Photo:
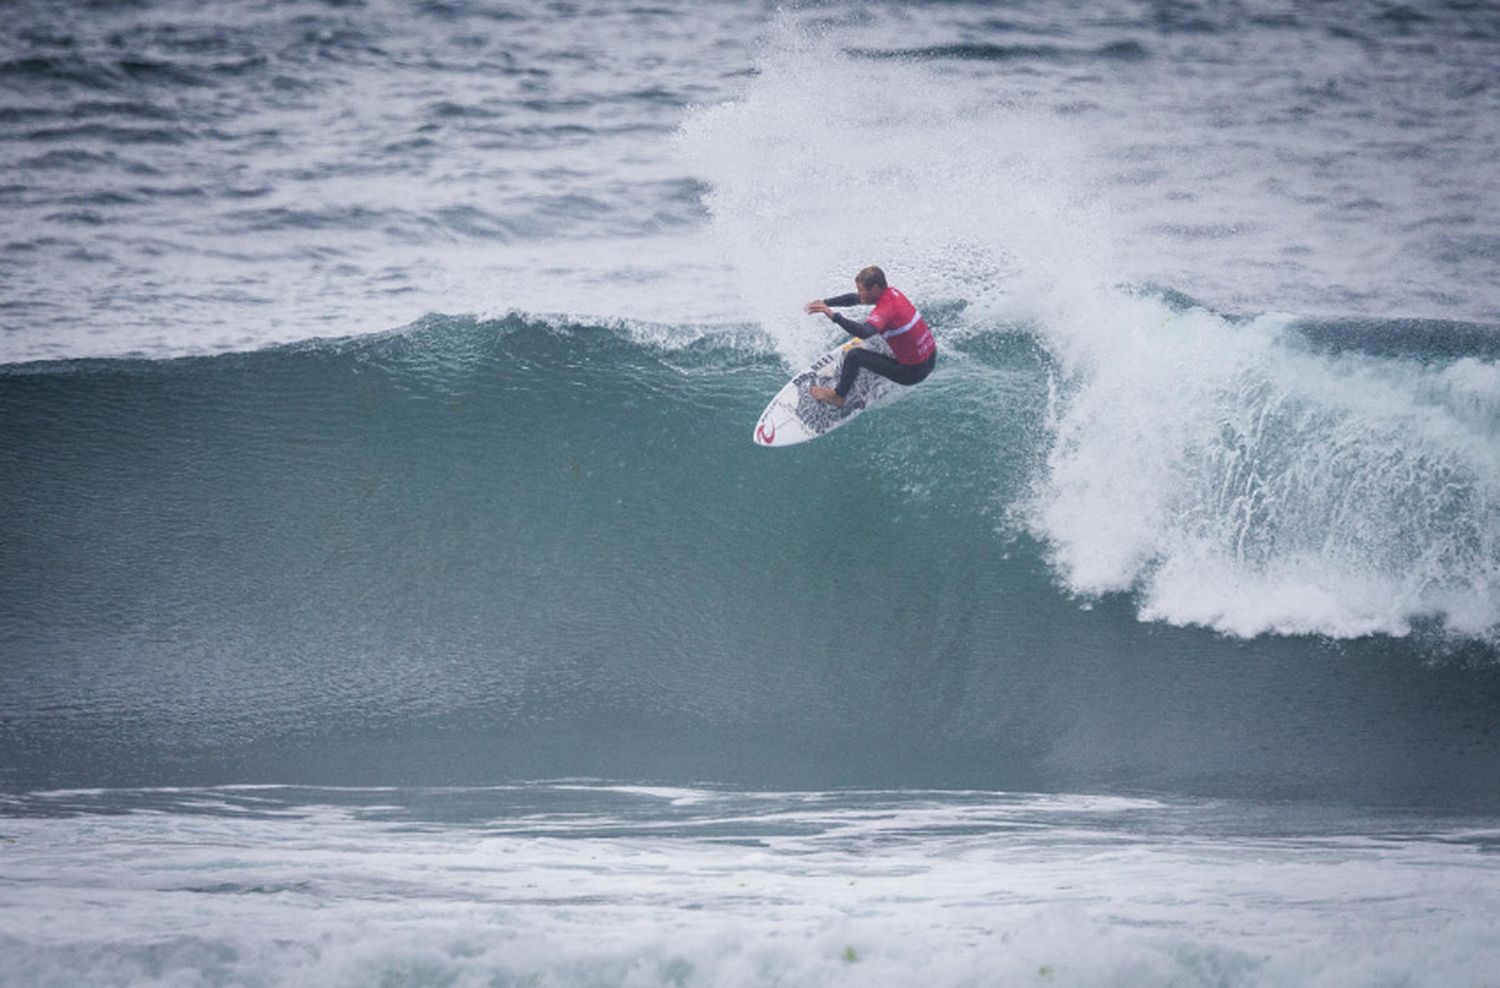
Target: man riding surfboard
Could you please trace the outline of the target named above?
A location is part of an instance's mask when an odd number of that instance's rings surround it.
[[[879,267],[868,266],[855,276],[856,293],[809,302],[804,309],[808,314],[822,313],[852,335],[862,338],[880,335],[890,347],[893,357],[861,347],[850,348],[845,354],[838,382],[834,388],[818,385],[809,386],[808,393],[817,400],[841,407],[861,370],[872,372],[907,387],[926,379],[935,365],[936,353],[935,341],[924,319],[902,292],[887,285],[885,274]],[[875,306],[861,324],[833,311],[833,307],[853,306],[858,304]]]

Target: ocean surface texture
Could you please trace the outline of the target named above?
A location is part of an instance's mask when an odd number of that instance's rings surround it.
[[[0,32],[0,986],[493,986],[1494,986],[1500,954],[1500,7],[1488,3],[887,3],[12,0]],[[750,442],[757,415],[790,373],[841,337],[803,303],[842,292],[873,262],[923,310],[940,344],[937,371],[901,401],[805,447],[765,451]]]

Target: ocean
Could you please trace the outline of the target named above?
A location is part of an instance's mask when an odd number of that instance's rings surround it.
[[[1500,200],[1500,8],[1483,3],[819,3],[16,0],[0,48],[0,985],[533,986],[1490,985],[1500,965]],[[875,262],[919,305],[939,340],[938,370],[897,403],[804,447],[758,449],[750,432],[772,393],[842,334],[802,304],[851,290],[854,271]]]

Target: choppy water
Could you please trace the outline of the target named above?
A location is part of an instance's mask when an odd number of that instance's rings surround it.
[[[1500,266],[1500,12],[1483,5],[893,5],[220,3],[12,4],[0,51],[0,831],[0,984],[910,984],[1482,984],[1500,955],[1492,840],[1500,793]],[[799,308],[874,260],[925,310],[944,353],[941,370],[898,406],[799,451],[757,450],[749,428],[788,372],[835,338]]]
[[[1105,4],[1058,10],[1047,4],[811,5],[778,12],[760,4],[316,3],[222,5],[163,0],[143,3],[13,4],[0,58],[5,207],[3,352],[5,359],[134,352],[162,355],[396,328],[431,312],[528,310],[686,322],[751,319],[789,334],[797,302],[875,256],[921,292],[1042,304],[1045,288],[993,275],[1014,265],[1044,280],[1158,282],[1234,311],[1498,321],[1496,227],[1496,13],[1490,6],[1372,4],[1357,13],[1298,5]]]
[[[484,985],[615,984],[1045,985],[1406,984],[1482,983],[1499,942],[1494,828],[1455,821],[1440,830],[1402,817],[1293,815],[1246,806],[1095,797],[1039,797],[953,792],[780,793],[556,783],[479,789],[308,790],[267,787],[31,794],[4,827],[11,854],[24,855],[0,880],[7,893],[47,888],[1,935],[0,978],[24,984],[147,983]]]

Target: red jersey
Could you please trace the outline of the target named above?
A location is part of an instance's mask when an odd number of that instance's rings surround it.
[[[903,365],[921,364],[935,352],[935,341],[928,326],[918,311],[902,292],[887,286],[865,321],[876,329],[889,345],[896,360]]]

